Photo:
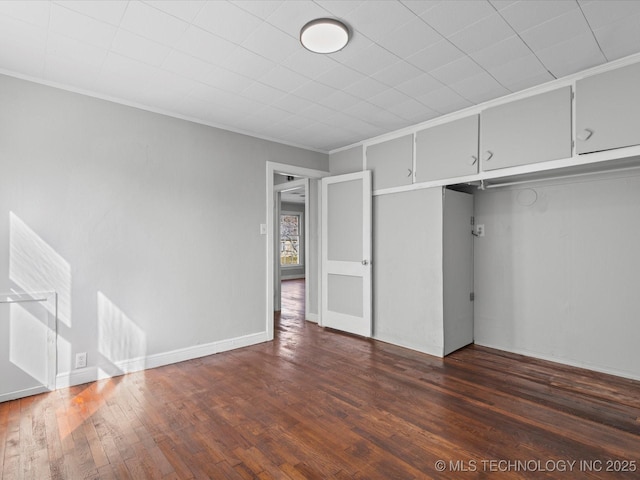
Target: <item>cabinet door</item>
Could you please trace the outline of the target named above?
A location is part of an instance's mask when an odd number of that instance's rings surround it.
[[[366,147],[366,161],[367,169],[373,171],[373,190],[395,187],[412,184],[413,170],[413,135],[407,135],[402,137]]]
[[[423,130],[417,133],[416,140],[416,182],[422,182],[476,174],[478,170],[478,130],[479,118],[477,114],[469,117]]]
[[[640,63],[639,63],[582,79],[576,82],[576,141],[577,153],[581,154],[640,144],[640,87]]]
[[[481,150],[482,170],[489,170],[541,162],[571,157],[571,87],[565,87],[560,89],[490,108],[481,113]]]

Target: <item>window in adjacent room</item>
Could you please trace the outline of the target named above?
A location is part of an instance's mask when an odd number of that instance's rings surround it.
[[[303,241],[302,232],[303,227],[302,222],[302,214],[293,212],[282,212],[280,219],[280,262],[282,266],[298,266],[303,264],[302,239]]]

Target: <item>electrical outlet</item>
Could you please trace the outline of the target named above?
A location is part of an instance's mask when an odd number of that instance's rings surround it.
[[[85,368],[87,365],[87,355],[86,351],[81,353],[77,353],[75,357],[75,367],[76,369]]]
[[[479,224],[475,226],[476,232],[476,236],[480,237],[484,237],[485,235],[485,231],[484,224]]]

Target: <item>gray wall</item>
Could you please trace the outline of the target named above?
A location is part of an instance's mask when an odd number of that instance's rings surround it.
[[[304,223],[305,203],[299,203],[281,202],[281,214],[285,212],[298,212],[303,214],[301,228],[301,242],[304,246],[304,240],[306,233],[304,230]],[[281,266],[281,279],[294,278],[305,278],[305,267],[303,265],[296,267],[285,267]]]
[[[475,196],[476,222],[485,225],[485,237],[475,239],[475,343],[640,379],[640,294],[638,276],[640,269],[640,176],[624,178],[608,178],[540,184],[527,187],[486,191]]]
[[[114,371],[113,364],[135,357],[150,357],[265,332],[266,238],[258,229],[266,219],[266,160],[328,170],[328,156],[180,120],[0,75],[0,289],[58,290],[60,319],[58,373],[68,376],[75,352],[88,352],[89,368]]]
[[[374,196],[373,203],[373,318],[374,338],[438,356],[443,355],[443,300],[442,189],[438,187],[393,194]]]
[[[332,175],[337,175],[356,172],[363,170],[363,146],[358,146],[337,153],[331,154],[329,159],[330,165],[330,171]]]

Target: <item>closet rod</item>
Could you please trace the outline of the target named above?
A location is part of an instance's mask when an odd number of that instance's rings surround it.
[[[544,181],[566,179],[610,173],[616,173],[637,170],[640,174],[640,166],[635,166],[633,167],[626,167],[617,169],[601,171],[587,172],[542,178],[517,181],[493,184],[484,184],[485,189],[497,188],[524,184]]]

